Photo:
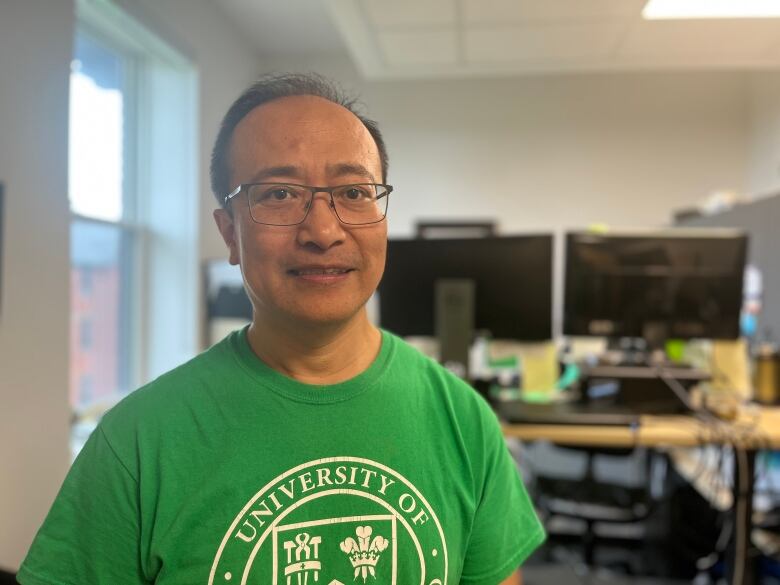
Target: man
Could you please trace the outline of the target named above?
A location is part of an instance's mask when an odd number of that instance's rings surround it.
[[[314,76],[266,77],[240,97],[225,116],[212,158],[212,185],[221,207],[214,215],[233,264],[239,264],[254,311],[252,323],[187,363],[132,394],[105,416],[75,463],[18,576],[23,585],[102,583],[344,585],[348,583],[446,585],[520,583],[516,568],[544,538],[492,412],[470,387],[390,334],[377,329],[368,321],[365,305],[381,278],[386,253],[387,159],[381,134],[374,123],[358,116],[328,83]]]

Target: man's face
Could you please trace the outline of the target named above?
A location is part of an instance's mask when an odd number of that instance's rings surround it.
[[[229,248],[231,264],[240,263],[250,298],[260,319],[323,324],[345,322],[357,314],[377,287],[384,269],[387,240],[386,221],[362,226],[342,225],[331,208],[328,193],[317,193],[304,223],[293,226],[271,226],[254,223],[250,215],[244,193],[232,199],[233,219],[223,210],[217,210],[214,217]],[[380,158],[375,142],[360,120],[344,108],[321,98],[310,96],[297,96],[279,99],[255,108],[234,129],[230,150],[232,187],[249,182],[282,182],[325,187],[353,183],[382,182]],[[337,274],[322,274],[323,270],[335,268],[348,271]]]

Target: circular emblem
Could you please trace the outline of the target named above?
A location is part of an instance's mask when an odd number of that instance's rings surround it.
[[[351,457],[333,457],[308,462],[287,471],[264,486],[244,507],[232,522],[217,551],[209,577],[209,585],[257,584],[290,585],[345,585],[349,583],[384,585],[442,585],[447,582],[448,556],[445,538],[439,520],[422,493],[403,476],[384,465],[367,459]]]

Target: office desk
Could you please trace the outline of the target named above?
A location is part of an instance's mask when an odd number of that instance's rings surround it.
[[[780,408],[751,406],[746,409],[733,421],[703,422],[691,416],[642,416],[638,425],[631,427],[609,426],[537,424],[530,425],[502,424],[504,435],[525,441],[548,440],[560,444],[587,447],[630,447],[637,446],[654,448],[691,447],[717,444],[731,444],[738,450],[736,454],[742,465],[735,466],[733,495],[735,504],[732,511],[735,523],[741,530],[737,530],[729,552],[731,572],[729,582],[748,585],[756,582],[755,563],[751,560],[749,536],[752,530],[752,503],[756,452],[762,449],[780,449]],[[718,425],[717,431],[713,427],[714,423]]]
[[[634,427],[583,425],[530,424],[519,425],[506,423],[502,425],[504,435],[526,441],[542,439],[573,446],[627,447],[638,446],[659,448],[670,447],[691,447],[724,442],[724,434],[712,432],[712,426],[687,415],[669,416],[642,416],[638,425]],[[734,421],[719,421],[724,430],[731,429],[730,437],[742,441],[737,446],[749,450],[768,448],[780,449],[780,407],[750,407]]]

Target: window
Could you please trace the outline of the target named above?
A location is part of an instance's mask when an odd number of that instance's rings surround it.
[[[80,341],[79,345],[81,350],[87,351],[91,349],[93,345],[93,324],[91,320],[86,318],[81,321],[80,326]]]
[[[86,266],[82,266],[77,275],[79,286],[80,294],[84,296],[88,296],[92,294],[92,282],[93,284],[92,272],[90,268]]]
[[[70,81],[69,197],[72,214],[71,229],[71,278],[73,282],[71,302],[71,406],[78,411],[92,407],[96,401],[108,407],[129,391],[134,380],[130,375],[133,362],[132,299],[138,292],[138,272],[133,267],[143,233],[143,226],[136,222],[132,212],[135,207],[135,193],[132,188],[134,171],[130,156],[134,130],[131,120],[134,57],[82,28],[77,32]],[[93,343],[92,322],[97,325],[95,333],[101,343]]]
[[[196,74],[188,61],[113,4],[97,0],[77,0],[78,24],[75,36],[70,83],[69,179],[68,190],[71,212],[71,303],[70,402],[75,414],[72,447],[75,454],[103,413],[133,389],[192,356],[197,348],[197,299],[198,281],[195,233],[198,205],[195,157],[196,131]]]
[[[90,400],[93,389],[93,378],[89,375],[85,375],[80,378],[79,383],[79,394],[83,397],[88,401]]]

